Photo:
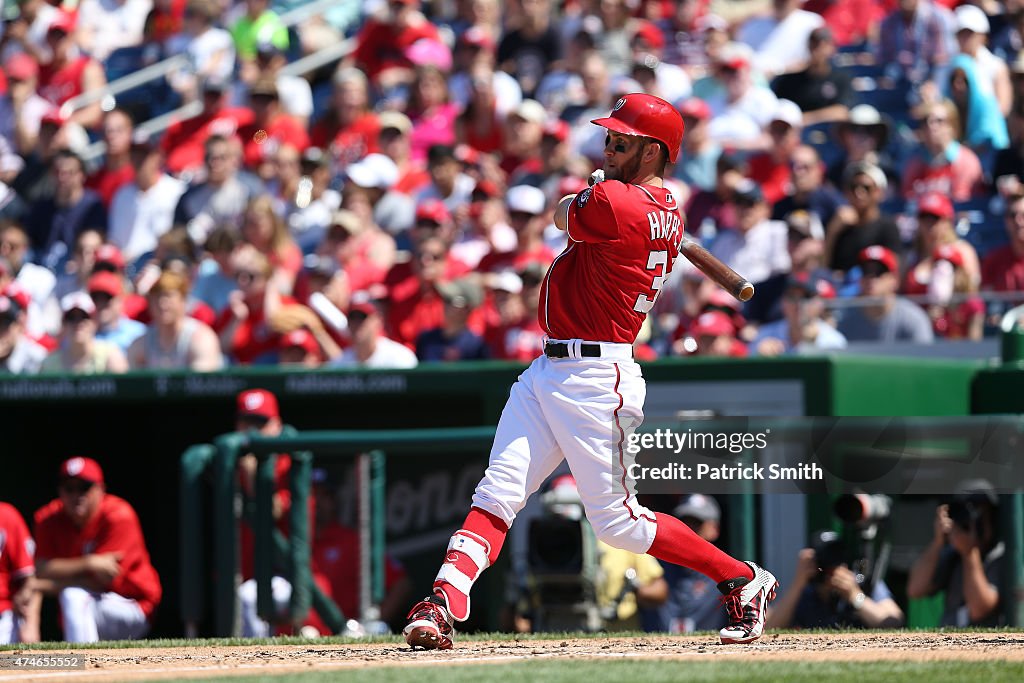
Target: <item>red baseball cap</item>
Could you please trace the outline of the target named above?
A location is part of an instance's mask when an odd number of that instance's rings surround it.
[[[49,124],[61,128],[66,122],[65,118],[60,113],[58,109],[51,109],[43,115],[40,121],[40,126]]]
[[[307,353],[318,354],[320,350],[319,345],[314,336],[307,329],[296,329],[282,336],[280,342],[279,348],[283,350],[296,347],[303,348]]]
[[[96,461],[90,458],[84,457],[73,457],[61,463],[59,475],[61,479],[75,478],[94,483],[103,484],[104,480],[102,469]]]
[[[859,260],[861,264],[867,263],[872,261],[882,263],[890,272],[895,273],[898,269],[897,257],[892,251],[885,247],[880,245],[872,245],[862,250],[859,255]]]
[[[497,184],[488,179],[484,179],[477,182],[472,192],[472,197],[473,201],[479,201],[485,198],[492,199],[499,196],[500,193]]]
[[[930,215],[945,219],[951,219],[954,215],[954,211],[953,206],[950,200],[946,195],[935,192],[927,192],[918,199],[918,206],[917,213]]]
[[[710,311],[700,315],[691,329],[690,334],[695,337],[706,336],[735,336],[735,328],[729,316],[722,312],[718,311]]]
[[[650,47],[659,50],[663,48],[665,44],[665,38],[663,33],[653,22],[647,21],[639,21],[634,33],[634,37],[642,38]]]
[[[964,259],[961,251],[951,244],[944,244],[935,248],[932,255],[933,261],[945,260],[957,267],[964,267]]]
[[[568,139],[570,132],[570,127],[568,123],[560,119],[552,119],[545,123],[543,131],[543,136],[551,137],[559,142],[563,142]]]
[[[578,194],[588,187],[588,183],[585,179],[575,176],[565,176],[559,183],[557,191],[557,195],[560,197],[570,194]]]
[[[377,307],[372,300],[366,299],[365,299],[351,303],[348,313],[350,315],[357,312],[369,316],[373,315],[379,312]]]
[[[432,199],[424,201],[417,209],[415,216],[416,220],[427,220],[432,221],[438,224],[443,224],[451,220],[451,216],[447,208],[441,201]]]
[[[120,296],[123,292],[122,276],[108,271],[100,271],[91,276],[87,282],[87,290],[90,294],[95,292],[107,294],[112,297]]]
[[[494,50],[497,46],[495,41],[488,31],[479,26],[472,26],[465,31],[459,39],[459,43],[466,45],[490,50]]]
[[[17,53],[10,58],[4,66],[4,71],[8,79],[13,80],[27,80],[38,76],[39,68],[37,61],[26,53]]]
[[[237,417],[253,416],[270,419],[279,417],[278,403],[274,394],[264,389],[250,389],[240,393],[237,398]]]
[[[95,251],[95,263],[102,263],[111,265],[120,270],[125,269],[125,260],[122,253],[118,247],[112,244],[103,244]]]
[[[73,33],[75,26],[75,18],[66,12],[59,10],[50,23],[46,33],[59,30],[67,34]]]
[[[681,116],[693,118],[699,120],[705,120],[710,118],[711,114],[711,110],[705,101],[699,98],[688,98],[677,107]]]

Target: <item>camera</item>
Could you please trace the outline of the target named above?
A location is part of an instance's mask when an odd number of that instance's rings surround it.
[[[839,566],[845,562],[843,542],[839,534],[833,531],[819,531],[812,537],[811,547],[814,551],[817,564],[819,571],[825,572]]]
[[[834,510],[837,517],[844,522],[864,526],[874,525],[889,518],[893,501],[888,496],[881,494],[856,493],[839,496],[834,505]]]

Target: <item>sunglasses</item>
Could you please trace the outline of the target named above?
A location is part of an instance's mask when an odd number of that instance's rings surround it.
[[[63,316],[63,321],[68,324],[75,325],[91,319],[91,316],[83,311],[74,310],[68,313]]]
[[[870,193],[875,189],[874,185],[866,183],[854,183],[849,186],[849,190],[852,192],[862,191]]]
[[[862,276],[866,278],[877,278],[889,273],[889,270],[884,266],[880,264],[869,263],[862,266]]]
[[[80,495],[89,492],[95,484],[86,480],[76,479],[66,479],[60,483],[59,488],[62,492]]]
[[[356,311],[358,312],[353,312],[348,315],[348,321],[350,325],[355,324],[359,324],[365,321],[368,317],[365,313]]]

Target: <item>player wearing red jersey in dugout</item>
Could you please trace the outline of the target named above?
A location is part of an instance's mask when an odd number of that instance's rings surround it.
[[[773,599],[778,585],[772,574],[753,563],[736,560],[703,539],[675,517],[643,508],[636,499],[634,482],[625,476],[628,454],[622,449],[630,430],[640,425],[646,389],[639,367],[632,357],[632,345],[679,252],[684,227],[676,200],[663,186],[664,165],[677,160],[684,128],[681,116],[666,100],[636,92],[618,100],[609,116],[591,122],[607,129],[602,182],[560,201],[554,216],[557,228],[568,231],[569,244],[549,268],[540,293],[539,321],[547,335],[544,351],[515,382],[499,421],[487,469],[473,496],[472,507],[462,526],[452,537],[431,594],[412,609],[404,634],[409,645],[433,649],[451,649],[455,622],[468,619],[471,587],[480,574],[496,560],[512,521],[528,499],[564,458],[575,476],[587,516],[598,538],[612,546],[692,568],[714,579],[723,595],[729,623],[719,632],[723,643],[747,643],[762,636],[767,603]]]

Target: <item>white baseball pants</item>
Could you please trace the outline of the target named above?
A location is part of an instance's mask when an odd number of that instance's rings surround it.
[[[537,490],[563,458],[569,463],[588,517],[597,537],[611,546],[644,554],[653,542],[656,532],[655,515],[636,501],[634,483],[624,474],[632,458],[624,449],[630,433],[642,423],[646,388],[639,365],[630,358],[616,361],[585,358],[552,359],[540,355],[513,386],[499,422],[487,469],[473,496],[473,505],[498,517],[510,526],[530,495]]]
[[[271,625],[260,618],[257,612],[257,587],[255,579],[249,579],[240,585],[238,591],[241,612],[242,630],[242,637],[259,638],[266,638],[271,636]],[[275,613],[281,621],[287,618],[292,588],[288,580],[280,576],[272,576],[271,586]]]
[[[14,614],[13,610],[6,610],[0,614],[0,645],[5,644],[11,644],[19,642],[18,633],[18,621]]]
[[[144,614],[136,601],[112,592],[97,594],[78,587],[67,587],[60,592],[59,600],[63,621],[64,638],[68,642],[97,642],[101,640],[123,640],[140,638],[148,632],[149,624]]]

